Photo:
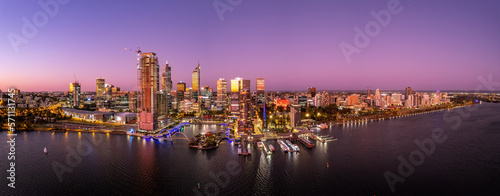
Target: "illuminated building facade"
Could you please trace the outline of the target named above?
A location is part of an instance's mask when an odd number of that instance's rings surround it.
[[[177,82],[177,101],[180,102],[184,100],[184,93],[186,90],[186,83],[182,81],[181,80],[178,84]]]
[[[345,104],[349,106],[357,105],[359,102],[359,96],[361,95],[357,94],[352,94],[348,96],[346,100],[347,103]]]
[[[291,126],[292,128],[296,128],[296,127],[300,126],[301,118],[301,105],[295,104],[294,104],[290,106],[290,120]]]
[[[80,99],[81,89],[80,82],[79,84],[77,80],[75,83],[71,83],[70,86],[70,93],[72,93],[73,99],[73,106],[74,108],[78,108],[80,104]]]
[[[105,88],[105,79],[103,78],[97,78],[96,81],[96,96],[97,98],[101,98],[104,92]]]
[[[198,62],[198,65],[192,73],[192,98],[198,101],[198,97],[200,94],[200,65]]]
[[[231,115],[235,116],[239,116],[239,101],[240,85],[240,81],[243,79],[241,78],[236,78],[232,80],[231,81],[231,103],[230,107]]]
[[[162,86],[161,90],[166,93],[170,93],[171,90],[172,92],[172,87],[171,72],[171,68],[168,63],[168,61],[166,61],[166,64],[164,68],[163,67],[162,80]]]
[[[257,95],[256,104],[257,106],[262,107],[265,100],[265,87],[264,78],[256,78],[256,91]]]
[[[226,99],[227,93],[227,82],[224,78],[220,78],[217,82],[217,101],[216,106],[217,104],[217,110],[220,111],[227,107],[227,97]]]
[[[316,93],[316,87],[309,87],[308,89],[308,93],[312,96],[310,97],[315,97]]]
[[[138,68],[140,73],[139,80],[140,87],[139,91],[140,95],[140,120],[139,129],[144,131],[151,132],[157,129],[158,123],[157,124],[158,112],[158,99],[157,92],[160,90],[159,85],[159,69],[158,58],[155,53],[142,53],[140,56],[140,63]]]

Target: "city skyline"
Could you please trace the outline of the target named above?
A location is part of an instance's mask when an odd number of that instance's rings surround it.
[[[352,45],[356,27],[364,29],[365,25],[376,20],[370,12],[380,13],[387,8],[389,1],[356,3],[352,2],[270,2],[247,1],[232,7],[233,11],[224,12],[222,21],[212,2],[160,2],[149,11],[140,8],[146,5],[129,2],[117,7],[111,2],[99,2],[99,6],[82,6],[83,2],[72,1],[59,6],[54,15],[49,17],[46,25],[41,25],[27,42],[14,47],[8,35],[21,35],[25,24],[24,18],[32,22],[32,15],[45,11],[38,3],[2,2],[0,10],[3,14],[0,20],[5,28],[0,29],[0,34],[6,35],[1,40],[0,50],[4,55],[0,63],[5,66],[0,78],[0,88],[4,91],[12,87],[27,91],[66,91],[67,85],[77,78],[81,83],[82,91],[95,91],[95,79],[101,77],[125,91],[136,90],[136,54],[122,49],[141,47],[142,52],[156,52],[160,62],[169,62],[172,74],[172,83],[191,80],[193,65],[203,64],[204,70],[200,77],[200,86],[215,87],[218,78],[231,78],[240,77],[254,81],[258,77],[266,78],[266,91],[302,91],[313,85],[319,90],[331,90],[404,89],[407,85],[418,90],[472,90],[478,85],[477,76],[500,72],[498,52],[500,48],[500,28],[496,22],[500,15],[500,3],[465,1],[450,3],[441,1],[435,2],[419,2],[399,1],[400,13],[393,14],[388,25],[381,27],[380,31],[359,54],[352,54],[350,64],[338,45],[344,42]],[[156,23],[151,33],[135,30],[143,18],[149,18]],[[15,12],[8,7],[19,7]],[[111,22],[116,28],[107,28]],[[195,12],[185,12],[181,10],[192,10]],[[160,64],[160,71],[166,65]],[[175,18],[184,18],[180,22]]]

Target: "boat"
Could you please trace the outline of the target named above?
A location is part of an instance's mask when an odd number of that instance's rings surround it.
[[[287,153],[289,149],[286,145],[282,140],[278,140],[278,144],[279,144],[283,152]]]
[[[257,142],[259,148],[262,148],[263,147],[263,143],[261,142]]]
[[[295,144],[293,144],[293,145],[295,149],[295,151],[299,152],[300,151],[299,147]]]
[[[270,152],[274,152],[275,150],[274,146],[271,144],[268,145],[270,150],[272,151]]]
[[[290,145],[289,151],[291,152],[295,152],[296,151],[294,146],[293,146],[292,142],[289,141],[291,140],[285,140],[286,144],[288,144],[289,147]]]
[[[44,153],[47,154],[47,150],[45,146],[44,149]]]
[[[286,144],[288,144],[289,148],[290,153],[291,152],[295,152],[295,150],[293,146],[289,140],[285,140]]]
[[[328,125],[323,123],[318,126],[320,129],[327,129],[328,127]]]
[[[298,140],[300,142],[308,148],[313,148],[314,146],[314,144],[313,144],[307,139],[299,137]]]

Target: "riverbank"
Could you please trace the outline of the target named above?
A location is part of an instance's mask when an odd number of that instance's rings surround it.
[[[405,111],[405,113],[394,115],[375,117],[360,118],[349,120],[337,121],[331,122],[328,124],[333,125],[342,126],[346,125],[357,124],[368,122],[387,120],[392,119],[406,117],[422,114],[447,110],[449,110],[462,107],[468,107],[472,105],[457,105],[455,106],[450,107],[448,106],[444,106],[444,108],[435,109],[433,108],[424,108],[413,110]]]

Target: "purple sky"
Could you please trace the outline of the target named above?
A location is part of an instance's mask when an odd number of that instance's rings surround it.
[[[231,79],[239,76],[251,80],[252,89],[255,89],[255,77],[265,77],[266,90],[307,90],[307,86],[315,86],[318,90],[375,89],[404,89],[407,85],[418,90],[430,90],[443,89],[456,90],[474,89],[479,84],[478,77],[493,74],[493,81],[500,81],[500,1],[416,1],[400,0],[402,11],[398,14],[392,14],[390,23],[380,31],[360,53],[351,55],[352,62],[348,63],[339,46],[342,41],[354,46],[355,26],[364,30],[367,23],[375,20],[369,11],[387,9],[388,0],[374,1],[268,1],[245,0],[223,14],[224,20],[220,20],[211,0],[162,1],[158,0],[144,1],[73,1],[61,6],[55,16],[49,16],[47,24],[40,26],[26,44],[19,44],[17,53],[9,38],[9,32],[23,37],[23,16],[32,21],[33,15],[43,10],[36,1],[2,0],[0,4],[0,89],[4,91],[13,86],[25,91],[67,91],[69,83],[74,81],[74,74],[82,85],[83,91],[95,91],[95,78],[102,76],[109,83],[127,90],[136,90],[136,55],[123,49],[141,47],[142,52],[156,52],[162,68],[167,59],[172,69],[172,82],[186,81],[191,87],[191,74],[199,58],[201,66],[201,85],[215,87],[217,78]],[[229,5],[226,0],[218,0]]]

